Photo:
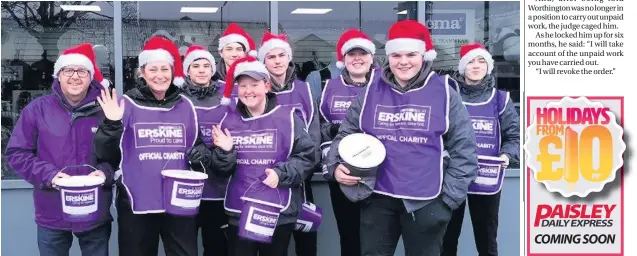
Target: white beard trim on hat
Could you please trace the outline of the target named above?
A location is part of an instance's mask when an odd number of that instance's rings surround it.
[[[80,66],[84,67],[90,74],[91,80],[93,79],[94,73],[94,67],[91,61],[85,55],[81,54],[65,54],[60,56],[54,65],[54,70],[53,77],[58,79],[58,75],[62,68],[73,65]],[[98,81],[101,82],[103,81]]]
[[[288,56],[290,61],[292,60],[292,50],[289,44],[289,43],[279,39],[270,39],[258,49],[258,58],[261,62],[265,62],[265,57],[270,50],[274,49],[279,48],[284,50]]]
[[[478,48],[480,49],[474,49],[470,51],[466,54],[459,60],[459,64],[458,69],[460,74],[464,75],[465,73],[466,66],[473,60],[477,57],[483,57],[487,63],[488,67],[487,74],[491,74],[494,67],[494,61],[491,54],[490,54],[487,50],[483,49]]]
[[[366,39],[360,38],[356,38],[354,39],[349,40],[345,43],[344,43],[340,50],[340,54],[341,52],[344,56],[349,50],[356,48],[360,48],[364,49],[368,51],[373,55],[375,55],[376,51],[376,49],[375,44],[371,41]],[[343,62],[339,60],[336,64],[336,65],[339,69],[343,69],[345,66]]]
[[[156,49],[154,50],[145,50],[140,53],[138,57],[138,67],[142,67],[151,62],[160,61],[168,61],[171,66],[174,64],[174,60],[172,56],[168,51],[161,49]]]
[[[433,50],[426,51],[426,43],[422,40],[407,38],[400,38],[396,39],[393,39],[386,42],[385,47],[386,55],[388,56],[394,53],[403,51],[406,52],[417,52],[421,53],[424,57],[424,61],[431,61],[435,60],[437,56],[437,51]]]
[[[216,64],[213,56],[210,52],[202,50],[195,50],[191,52],[184,58],[183,65],[183,69],[185,73],[187,73],[191,64],[196,60],[199,59],[205,59],[209,61],[212,67],[212,74],[215,74],[216,70]]]
[[[227,45],[231,43],[238,43],[242,44],[245,49],[250,56],[256,57],[257,53],[255,49],[250,49],[250,45],[247,39],[243,36],[239,34],[230,34],[219,38],[219,43],[218,50],[220,51]]]

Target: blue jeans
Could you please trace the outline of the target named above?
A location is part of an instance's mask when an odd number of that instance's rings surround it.
[[[73,240],[73,234],[79,239],[79,245],[83,256],[109,256],[109,241],[111,233],[111,222],[93,229],[82,232],[74,233],[71,231],[50,229],[38,226],[37,231],[38,248],[41,256],[68,256]]]

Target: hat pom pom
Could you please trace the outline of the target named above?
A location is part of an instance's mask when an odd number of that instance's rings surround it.
[[[221,99],[221,104],[224,105],[229,105],[231,101],[230,98],[224,97]]]
[[[109,88],[110,84],[110,81],[106,79],[101,79],[103,80],[99,83],[105,88]]]
[[[437,52],[434,50],[430,50],[426,52],[425,52],[424,56],[424,60],[427,61],[431,61],[435,60],[437,56]]]
[[[257,57],[257,51],[255,50],[250,50],[248,53],[249,55],[253,57]]]
[[[343,62],[342,61],[338,61],[337,63],[336,61],[336,67],[340,69],[343,69],[345,66]]]
[[[182,87],[185,82],[185,79],[182,77],[176,77],[173,81],[174,84],[179,87]]]

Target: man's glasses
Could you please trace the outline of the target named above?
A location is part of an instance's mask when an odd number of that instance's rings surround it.
[[[61,72],[64,76],[71,77],[76,73],[78,74],[78,77],[83,78],[85,78],[89,76],[90,74],[88,70],[84,69],[77,70],[71,69],[63,69]]]

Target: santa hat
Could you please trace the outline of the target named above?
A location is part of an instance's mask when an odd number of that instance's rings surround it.
[[[110,84],[108,80],[104,79],[102,74],[99,68],[96,63],[95,58],[95,54],[92,45],[88,43],[84,43],[64,50],[57,60],[54,65],[54,70],[53,77],[58,79],[58,75],[61,69],[67,66],[74,65],[82,66],[88,70],[90,74],[92,80],[98,81],[103,87],[108,88]]]
[[[239,25],[235,23],[230,23],[222,35],[219,39],[219,43],[218,50],[222,50],[225,46],[231,43],[240,43],[246,48],[245,50],[250,56],[257,57],[256,46],[253,40],[250,35],[245,32]]]
[[[177,86],[181,87],[184,83],[184,72],[179,51],[176,45],[171,41],[159,36],[155,36],[150,38],[144,46],[141,52],[138,56],[138,64],[140,68],[151,62],[158,61],[168,61],[174,69],[174,74],[173,83]]]
[[[432,61],[436,58],[437,54],[434,47],[432,38],[427,27],[419,22],[412,20],[405,20],[394,23],[390,28],[388,34],[388,40],[385,45],[385,50],[387,55],[402,51],[411,52],[418,52],[424,55],[424,61]]]
[[[224,88],[223,97],[220,104],[227,105],[230,103],[231,93],[232,93],[236,78],[242,75],[246,75],[251,77],[256,80],[269,80],[269,73],[266,68],[264,64],[256,59],[257,58],[251,56],[247,56],[236,61],[230,66],[227,72],[226,81],[226,85]]]
[[[483,45],[478,43],[472,44],[466,44],[461,46],[460,51],[460,58],[458,67],[459,73],[464,75],[467,64],[469,63],[477,57],[482,57],[486,60],[488,67],[487,74],[491,74],[494,67],[494,61],[491,54],[487,50]]]
[[[213,75],[216,71],[215,59],[211,53],[201,46],[193,44],[187,49],[184,56],[183,65],[183,70],[187,73],[190,66],[193,62],[199,59],[205,59],[209,61],[212,67],[212,73]]]
[[[376,50],[375,45],[369,38],[369,37],[362,32],[355,29],[351,29],[344,32],[339,39],[336,46],[337,56],[337,61],[336,66],[340,69],[344,68],[344,64],[343,59],[344,55],[354,48],[361,48],[370,53],[374,55]]]
[[[287,36],[285,34],[273,35],[270,31],[266,31],[262,39],[260,47],[258,51],[258,59],[263,62],[267,53],[273,49],[278,48],[283,49],[287,54],[290,60],[292,59],[292,50],[290,45],[287,40]]]

